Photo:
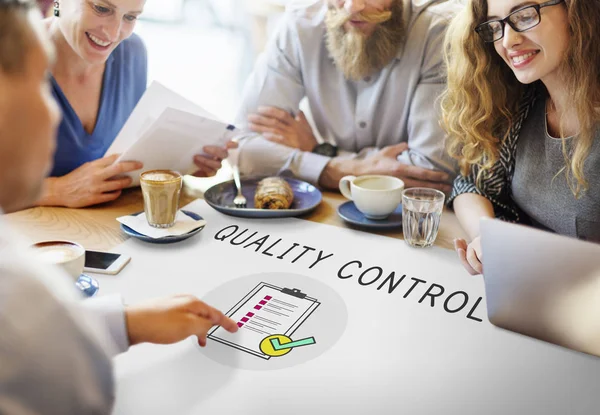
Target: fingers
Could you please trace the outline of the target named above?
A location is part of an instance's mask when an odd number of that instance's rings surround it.
[[[458,239],[454,239],[454,247],[457,251],[460,249],[464,250],[466,253],[466,251],[468,247],[467,241],[461,238],[456,238]]]
[[[215,160],[207,157],[203,155],[195,155],[193,159],[194,160],[194,164],[202,170],[213,170],[215,171],[221,168],[222,160]]]
[[[205,334],[213,326],[220,326],[230,333],[234,333],[238,331],[239,328],[236,322],[230,318],[226,316],[221,312],[205,304],[204,305],[206,306],[205,315],[198,316],[199,318],[207,321],[209,325],[205,333],[200,333],[199,338],[200,340],[200,335]]]
[[[195,316],[194,321],[192,329],[193,333],[189,333],[198,336],[198,343],[201,347],[205,347],[207,342],[207,336],[208,332],[213,326],[212,322],[206,318]]]
[[[90,199],[86,205],[88,206],[98,204],[109,202],[115,200],[120,196],[122,192],[119,190],[120,191],[116,191],[104,193],[99,193],[95,195]]]
[[[208,305],[204,304],[206,308],[206,317],[213,325],[217,325],[222,327],[226,330],[233,333],[237,331],[238,329],[237,323],[233,320],[226,316],[220,311],[215,308]]]
[[[464,268],[472,275],[478,275],[478,272],[472,267],[467,258],[467,249],[468,249],[466,241],[462,239],[458,239],[454,241],[455,249]]]
[[[195,155],[193,160],[198,169],[197,171],[193,173],[193,176],[198,177],[207,177],[214,176],[218,170],[222,167],[222,160],[228,158],[228,148],[237,148],[237,143],[231,141],[227,143],[226,148],[217,146],[206,146],[202,149],[206,154]]]
[[[290,125],[276,118],[269,117],[257,114],[250,114],[248,118],[249,123],[252,125],[282,129],[281,128],[289,127]]]
[[[287,145],[288,141],[285,136],[278,134],[272,133],[266,132],[268,133],[262,133],[263,137],[272,142],[279,143],[277,144]]]
[[[472,268],[476,273],[477,274],[482,274],[483,272],[483,267],[481,263],[479,258],[478,258],[474,248],[470,245],[467,250],[466,257],[469,263]]]
[[[210,306],[196,297],[191,295],[184,295],[180,296],[176,296],[184,299],[186,303],[186,308],[191,312],[200,317],[205,318],[209,320],[214,324],[218,324],[219,320],[223,317],[223,314],[218,310]]]
[[[220,311],[193,297],[187,297],[188,309],[195,314],[194,334],[198,337],[198,342],[201,347],[206,346],[206,336],[211,327],[217,325],[222,327],[229,332],[233,333],[238,330],[237,322],[227,317]]]
[[[200,177],[204,178],[207,177],[211,177],[215,175],[216,175],[217,170],[206,169],[200,169],[191,174],[195,177]]]
[[[253,123],[249,123],[248,128],[254,132],[265,135],[263,134],[267,133],[278,134],[284,133],[283,129],[274,127],[270,127],[257,124]]]
[[[303,111],[299,111],[299,112],[295,119],[296,119],[296,121],[310,127],[310,125]]]
[[[258,114],[262,116],[277,120],[279,122],[288,125],[292,125],[295,121],[294,117],[287,111],[274,107],[258,107]]]
[[[114,155],[107,156],[99,159],[92,162],[90,163],[100,167],[107,167],[111,165],[117,160],[120,155],[121,154],[112,154]]]
[[[132,172],[143,168],[143,164],[139,162],[135,161],[125,161],[107,166],[104,170],[100,175],[100,179],[105,180],[109,179],[113,177],[118,176],[122,174]]]
[[[422,181],[446,183],[450,182],[450,177],[447,173],[428,169],[416,166],[408,165],[402,165],[400,169],[402,175],[408,177]]]
[[[226,145],[226,147],[229,151],[230,150],[238,148],[239,144],[237,142],[233,141],[229,141]]]
[[[201,336],[198,336],[198,343],[201,347],[205,347],[207,343],[207,336],[205,335]]]
[[[233,320],[227,317],[219,310],[213,307],[194,297],[193,296],[190,300],[188,307],[191,311],[200,317],[202,317],[210,321],[212,325],[217,325],[221,326],[225,329],[230,332],[234,332],[238,330],[237,323]]]
[[[129,176],[124,178],[109,180],[104,181],[99,187],[98,190],[99,193],[113,192],[114,191],[121,190],[131,185],[132,180]]]
[[[386,147],[381,150],[381,154],[387,157],[393,157],[395,158],[401,154],[405,151],[408,150],[408,145],[405,141],[401,143],[389,146]]]
[[[204,146],[203,151],[207,154],[205,155],[211,156],[215,159],[217,159],[222,160],[227,158],[228,157],[228,153],[227,149],[222,147],[216,146]]]
[[[227,331],[231,333],[233,333],[237,332],[239,328],[236,322],[230,318],[225,316],[221,314],[222,317],[219,320],[216,324],[222,327]]]
[[[444,193],[450,193],[452,189],[451,185],[445,183],[435,182],[421,181],[403,177],[401,177],[405,184],[405,188],[423,187],[435,189],[443,192]]]

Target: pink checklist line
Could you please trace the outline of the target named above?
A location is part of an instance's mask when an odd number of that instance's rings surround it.
[[[245,323],[249,321],[249,319],[253,317],[254,315],[254,313],[250,312],[248,312],[245,317],[243,317],[238,323],[237,321],[237,326],[240,328],[244,326]]]
[[[254,316],[254,312],[248,312],[245,317],[244,317],[237,322],[237,327],[241,328]],[[263,306],[264,306],[274,297],[266,295],[257,305],[253,306],[255,310],[261,310]]]

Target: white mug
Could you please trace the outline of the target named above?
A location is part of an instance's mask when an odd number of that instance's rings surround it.
[[[56,265],[63,269],[74,281],[77,281],[83,271],[85,264],[85,248],[79,244],[69,241],[47,241],[35,243],[32,247],[35,249],[38,259],[48,264]]]
[[[369,175],[365,176],[347,176],[342,178],[339,183],[339,188],[342,194],[347,198],[353,201],[357,209],[365,215],[368,219],[381,220],[387,218],[398,206],[401,202],[404,188],[404,182],[400,179],[392,176],[378,175]]]

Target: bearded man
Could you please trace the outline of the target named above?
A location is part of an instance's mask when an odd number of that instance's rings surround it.
[[[455,0],[320,0],[300,7],[298,1],[290,3],[276,34],[257,63],[255,70],[247,82],[237,123],[257,134],[242,142],[238,162],[241,172],[248,175],[271,175],[290,172],[297,177],[326,188],[337,188],[339,180],[346,175],[385,174],[403,178],[407,187],[429,187],[447,191],[457,168],[444,151],[444,134],[439,124],[439,114],[436,99],[445,87],[445,74],[443,70],[442,45],[446,27],[459,5]],[[305,97],[312,113],[312,126],[298,106]]]

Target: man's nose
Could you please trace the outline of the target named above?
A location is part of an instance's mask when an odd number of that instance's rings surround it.
[[[344,7],[347,13],[351,15],[354,14],[362,12],[365,8],[366,4],[365,5],[365,0],[347,0],[345,3]]]

